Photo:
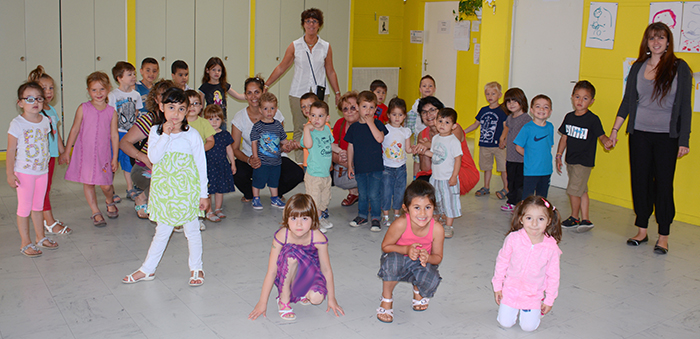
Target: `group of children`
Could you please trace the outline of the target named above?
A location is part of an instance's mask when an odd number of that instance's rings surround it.
[[[559,212],[546,198],[552,169],[551,148],[554,144],[554,128],[547,120],[551,114],[551,99],[544,95],[535,96],[529,104],[522,90],[513,87],[504,94],[504,104],[500,106],[501,88],[497,83],[486,84],[485,93],[489,105],[476,114],[476,122],[463,131],[470,132],[481,125],[480,146],[481,168],[485,173],[485,184],[476,194],[487,196],[494,158],[505,187],[495,194],[508,199],[502,210],[513,212],[511,228],[498,257],[493,282],[496,303],[500,305],[498,320],[505,327],[513,326],[519,311],[522,329],[535,330],[557,296],[561,227],[587,231],[593,227],[588,214],[587,180],[594,165],[597,138],[608,148],[610,143],[597,116],[587,109],[594,101],[595,89],[587,80],[576,83],[572,95],[574,111],[567,114],[559,130],[562,135],[557,149],[556,168],[560,173],[565,150],[569,179],[567,193],[571,199],[572,216],[560,223]],[[411,143],[411,136],[426,128],[418,113],[420,98],[408,113],[405,101],[395,97],[383,108],[387,87],[380,80],[358,95],[359,121],[350,126],[344,139],[348,142],[348,175],[357,181],[359,193],[358,216],[349,224],[356,227],[371,222],[371,231],[380,231],[382,226],[390,226],[383,240],[379,276],[385,281],[377,317],[382,322],[393,322],[392,292],[399,280],[413,283],[413,310],[425,311],[441,280],[437,267],[442,260],[444,238],[451,236],[452,218],[459,215],[459,171],[462,154],[461,142],[453,135],[458,113],[449,107],[437,110],[435,121],[436,133],[428,150]],[[100,185],[105,197],[107,217],[117,218],[119,197],[113,192],[112,177],[120,164],[128,174],[132,160],[118,149],[119,141],[143,112],[143,100],[158,75],[158,63],[147,57],[141,67],[142,80],[136,83],[135,67],[123,61],[114,66],[113,75],[120,87],[112,91],[108,75],[98,71],[86,77],[90,100],[79,107],[65,147],[58,131],[56,112],[49,104],[53,96],[53,80],[39,66],[31,79],[18,89],[18,106],[24,111],[9,125],[7,178],[18,194],[18,227],[21,237],[21,253],[32,258],[41,255],[41,249],[56,249],[59,245],[44,234],[68,234],[72,231],[52,216],[48,198],[54,160],[69,164],[65,179],[82,182],[95,227],[107,224],[97,205],[94,185]],[[125,284],[154,279],[155,271],[172,231],[182,225],[189,244],[190,286],[203,285],[201,230],[200,216],[216,222],[226,217],[221,208],[223,194],[234,190],[233,175],[236,171],[230,134],[226,130],[225,95],[239,96],[226,81],[224,64],[216,57],[207,62],[201,93],[187,88],[187,66],[182,62],[173,63],[173,81],[178,88],[167,89],[160,98],[148,139],[148,158],[153,165],[149,204],[150,219],[159,223],[143,267],[124,278]],[[276,121],[277,99],[269,92],[261,96],[262,119],[254,124],[251,135],[253,153],[263,164],[253,172],[254,209],[262,208],[258,191],[270,185],[272,205],[284,209],[283,227],[275,233],[268,270],[259,302],[249,317],[253,319],[264,313],[273,283],[279,288],[278,306],[281,319],[290,320],[296,317],[289,303],[318,304],[328,297],[328,308],[339,314],[345,313],[336,301],[325,231],[333,225],[322,216],[330,201],[332,154],[338,147],[329,128],[329,106],[311,93],[302,97],[302,109],[308,120],[299,143],[307,150],[305,192],[291,197],[285,205],[271,184],[279,181],[281,146],[289,142],[280,123]],[[416,180],[406,187],[406,153],[422,154],[432,158],[431,183]],[[430,76],[421,79],[421,100],[433,96],[436,84]],[[536,262],[522,262],[523,253],[533,248],[541,253]],[[127,197],[132,198],[142,192],[127,177]],[[29,214],[34,224],[36,242],[29,236]],[[445,215],[445,225],[434,220],[435,210]],[[519,296],[523,288],[537,292],[526,298]],[[394,221],[389,223],[389,212],[394,209]],[[538,267],[522,271],[523,265]],[[209,104],[203,111],[202,97]]]
[[[547,197],[551,175],[553,171],[551,149],[554,144],[554,126],[546,120],[551,116],[552,102],[550,98],[542,94],[535,96],[530,103],[530,115],[528,115],[528,101],[523,91],[518,88],[512,88],[506,91],[503,104],[499,104],[502,86],[494,81],[485,85],[485,95],[489,105],[481,109],[476,117],[476,122],[464,130],[467,134],[480,126],[479,153],[480,157],[479,164],[484,173],[484,186],[476,192],[477,197],[490,194],[489,186],[494,159],[501,176],[505,188],[495,193],[499,199],[507,199],[501,210],[511,213],[522,199],[532,195]],[[558,130],[561,134],[556,155],[556,169],[559,174],[562,169],[562,155],[566,151],[568,182],[566,191],[570,198],[571,216],[562,222],[562,227],[582,232],[590,231],[594,226],[589,218],[587,184],[591,171],[594,166],[598,139],[608,150],[612,145],[612,141],[605,135],[600,118],[589,110],[589,106],[594,102],[595,88],[590,82],[585,80],[575,83],[571,99],[575,110],[567,114]]]

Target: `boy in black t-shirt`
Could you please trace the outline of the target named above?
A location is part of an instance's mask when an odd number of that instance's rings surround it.
[[[561,135],[556,156],[556,164],[557,172],[561,173],[562,162],[561,158],[564,151],[566,150],[567,171],[569,179],[566,191],[570,198],[571,210],[571,216],[562,222],[562,228],[575,230],[580,233],[588,231],[594,227],[593,223],[589,220],[589,198],[587,192],[587,184],[591,171],[594,166],[598,138],[607,148],[612,145],[612,141],[606,136],[599,117],[587,109],[594,102],[595,88],[590,82],[585,80],[577,82],[574,87],[571,100],[576,110],[566,115],[559,129]],[[577,219],[580,211],[581,219]]]

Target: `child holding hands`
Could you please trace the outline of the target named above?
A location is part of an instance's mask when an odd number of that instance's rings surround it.
[[[213,147],[206,151],[208,177],[209,181],[209,186],[208,191],[213,200],[212,205],[215,211],[206,213],[210,221],[215,221],[214,217],[219,220],[226,217],[222,210],[223,198],[223,193],[235,192],[234,179],[233,175],[237,172],[232,145],[233,141],[231,134],[221,128],[224,121],[223,111],[219,105],[211,105],[204,109],[203,116],[210,124],[216,133],[213,137],[215,141]]]
[[[295,303],[320,305],[327,296],[328,300],[327,311],[332,310],[336,316],[344,315],[344,311],[338,304],[335,297],[334,280],[328,252],[328,238],[319,231],[319,222],[317,209],[311,196],[304,194],[296,194],[289,199],[284,209],[282,227],[274,234],[267,271],[263,284],[260,299],[248,318],[254,320],[261,315],[265,316],[269,296],[274,284],[278,289],[277,305],[280,317],[284,320],[293,320],[297,317],[290,304]]]
[[[520,312],[520,327],[527,332],[537,330],[541,317],[549,312],[558,294],[560,271],[559,267],[561,251],[557,245],[561,239],[560,217],[554,206],[545,198],[538,196],[530,196],[517,205],[514,211],[510,229],[502,247],[498,254],[492,283],[494,291],[495,301],[499,308],[497,320],[501,326],[509,328],[514,325]]]
[[[393,321],[393,290],[400,280],[413,284],[413,292],[412,307],[414,311],[423,311],[427,309],[430,301],[442,279],[439,274],[438,267],[443,258],[444,233],[442,225],[433,219],[433,212],[436,205],[436,196],[434,187],[423,180],[415,180],[406,188],[403,200],[403,209],[407,212],[406,216],[396,219],[390,226],[382,243],[382,252],[380,268],[378,275],[383,281],[383,288],[380,306],[377,310],[377,317],[380,321],[389,323]]]
[[[410,142],[411,132],[409,128],[403,126],[406,115],[406,104],[403,99],[396,97],[389,102],[387,118],[389,122],[386,126],[388,132],[382,143],[384,169],[382,179],[383,188],[382,191],[382,226],[390,226],[389,215],[390,209],[394,209],[394,219],[399,219],[403,195],[406,185],[407,172],[406,165],[406,153],[413,153]]]

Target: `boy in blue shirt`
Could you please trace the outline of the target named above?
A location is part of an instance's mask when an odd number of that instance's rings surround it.
[[[158,76],[159,72],[159,65],[155,58],[148,57],[143,60],[141,65],[140,72],[142,79],[141,81],[137,81],[135,85],[135,89],[141,96],[143,106],[140,110],[140,114],[144,114],[149,112],[145,104],[147,101],[147,97],[149,93],[151,88],[155,82]]]
[[[594,227],[593,223],[589,220],[589,198],[587,192],[587,183],[595,163],[595,157],[598,139],[607,147],[612,146],[612,141],[606,136],[600,118],[587,108],[594,102],[595,88],[590,82],[584,80],[578,82],[574,87],[571,98],[576,111],[568,113],[565,117],[559,129],[561,135],[556,156],[557,173],[561,173],[562,165],[562,154],[566,150],[566,165],[568,176],[567,193],[570,197],[571,211],[571,216],[562,222],[562,228],[573,229],[580,233],[588,231]],[[580,211],[581,219],[577,219]]]
[[[479,153],[479,167],[484,173],[484,186],[474,193],[477,197],[490,194],[490,183],[492,175],[493,164],[495,159],[497,167],[497,171],[501,173],[501,177],[503,184],[503,189],[495,193],[499,199],[505,199],[508,192],[507,190],[506,157],[505,143],[501,144],[499,143],[507,116],[499,104],[499,100],[501,96],[501,85],[497,82],[490,82],[485,85],[485,95],[489,105],[481,108],[476,117],[476,121],[471,125],[465,129],[465,133],[469,133],[480,126]]]
[[[531,113],[533,117],[533,121],[526,123],[523,127],[514,141],[516,149],[519,153],[524,155],[524,167],[523,198],[533,195],[547,197],[552,171],[552,158],[551,149],[553,145],[554,126],[546,120],[551,116],[551,99],[547,96],[543,94],[539,94],[532,99],[531,104]]]
[[[381,215],[381,191],[383,171],[382,144],[384,136],[389,133],[383,123],[374,117],[377,103],[376,95],[370,91],[363,91],[358,96],[358,100],[360,119],[350,126],[344,138],[348,145],[348,177],[356,179],[359,193],[358,216],[350,222],[350,226],[356,227],[367,224],[371,207],[371,231],[377,232],[381,231],[380,219]]]

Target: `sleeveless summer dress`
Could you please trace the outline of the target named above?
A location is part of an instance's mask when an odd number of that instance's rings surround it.
[[[321,242],[314,242],[313,236],[314,232],[312,231],[310,244],[306,245],[294,244],[287,243],[288,232],[289,228],[280,228],[275,234],[274,238],[282,247],[277,262],[277,274],[275,280],[275,284],[280,292],[288,272],[287,262],[290,257],[296,259],[298,263],[296,279],[291,283],[291,292],[290,303],[296,303],[311,290],[319,293],[325,296],[327,293],[326,280],[320,269],[320,263],[318,255],[318,251],[314,244],[327,244],[329,239],[324,235],[325,241]],[[285,230],[285,242],[283,243],[278,240],[276,234],[283,229]]]

